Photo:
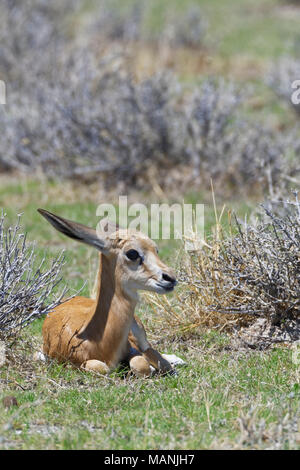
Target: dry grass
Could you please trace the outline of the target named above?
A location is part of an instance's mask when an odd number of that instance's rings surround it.
[[[162,328],[164,324],[170,334],[176,332],[182,335],[194,333],[197,330],[202,327],[221,329],[227,329],[239,322],[243,322],[250,319],[249,317],[238,318],[234,315],[224,315],[220,313],[218,306],[224,308],[233,308],[235,294],[232,290],[228,289],[228,279],[220,272],[219,267],[220,253],[223,246],[223,238],[218,228],[209,244],[203,242],[201,249],[194,252],[184,253],[180,262],[179,276],[180,286],[171,298],[166,296],[162,297],[152,294],[145,295],[156,312],[156,321],[160,323]]]
[[[148,299],[154,310],[163,330],[165,324],[168,333],[176,333],[184,336],[193,334],[203,327],[239,333],[248,346],[263,348],[279,342],[291,343],[300,339],[299,296],[299,256],[300,210],[297,194],[280,215],[276,215],[266,208],[266,220],[260,220],[259,224],[242,224],[236,219],[232,221],[231,213],[228,213],[229,229],[226,235],[221,222],[224,211],[218,216],[216,211],[216,227],[211,240],[202,242],[201,249],[185,253],[180,261],[179,277],[182,288],[171,298],[149,294]]]

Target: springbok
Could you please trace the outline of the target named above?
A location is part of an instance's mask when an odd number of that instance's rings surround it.
[[[37,210],[59,231],[71,238],[96,248],[100,253],[100,260],[97,278],[97,293],[96,300],[77,296],[56,307],[46,318],[43,325],[43,354],[63,362],[68,361],[85,370],[107,374],[121,362],[129,363],[130,369],[138,376],[150,376],[151,366],[164,373],[173,371],[172,365],[184,362],[173,355],[162,355],[150,346],[142,322],[134,315],[138,299],[138,290],[146,290],[164,294],[171,292],[177,283],[174,272],[160,260],[155,243],[139,231],[116,228],[112,231],[108,231],[108,224],[102,233],[78,223],[67,220],[42,209]]]

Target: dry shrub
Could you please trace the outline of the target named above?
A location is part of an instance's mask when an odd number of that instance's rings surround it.
[[[48,313],[61,303],[63,297],[66,293],[66,289],[57,294],[57,287],[61,281],[60,273],[64,260],[62,254],[52,260],[51,266],[47,266],[44,258],[38,263],[35,247],[28,244],[26,239],[26,235],[21,231],[20,222],[20,215],[15,226],[7,228],[4,227],[5,215],[0,216],[0,339],[6,339],[9,337],[14,337],[26,326],[36,319]]]
[[[70,0],[66,2],[29,0],[4,0],[0,6],[1,25],[0,78],[7,83],[7,105],[0,107],[1,144],[0,151],[0,170],[43,173],[48,178],[80,179],[99,182],[110,187],[120,183],[128,191],[129,187],[152,189],[154,178],[161,187],[177,186],[172,175],[179,172],[185,185],[203,183],[212,177],[223,189],[226,182],[231,189],[252,188],[254,183],[264,189],[281,184],[285,177],[290,178],[295,169],[288,156],[294,154],[296,160],[300,153],[299,137],[291,138],[287,135],[252,123],[243,117],[243,96],[234,84],[212,79],[207,80],[190,90],[185,90],[177,78],[164,71],[141,82],[137,81],[128,68],[124,46],[119,47],[110,39],[103,44],[98,39],[97,27],[78,28],[75,35],[69,26],[73,17],[79,14],[77,10],[83,3],[79,0]],[[120,11],[106,1],[98,6],[100,18],[110,31],[98,26],[102,35],[124,41],[140,36],[138,25],[145,6]],[[168,33],[171,44],[195,45],[197,39],[200,13],[188,13],[189,21],[178,13],[170,22],[172,33]]]
[[[198,49],[204,46],[206,30],[206,23],[199,5],[194,4],[186,8],[180,12],[170,9],[166,11],[164,24],[157,35],[157,38],[160,43],[167,43],[171,48],[180,47]]]
[[[198,175],[208,175],[208,182],[212,176],[214,181],[230,183],[232,187],[237,188],[258,184],[263,190],[272,191],[273,186],[286,185],[286,180],[296,167],[293,158],[299,156],[300,146],[299,134],[295,131],[290,133],[278,133],[262,124],[256,125],[243,117],[241,109],[248,92],[241,92],[234,83],[227,83],[222,80],[209,79],[203,82],[201,86],[194,91],[186,106],[186,113],[188,120],[189,143],[188,147],[194,173]]]
[[[191,334],[201,327],[224,329],[233,332],[242,331],[245,343],[254,346],[259,342],[259,347],[267,347],[273,342],[290,342],[300,339],[300,302],[299,298],[300,280],[300,204],[296,193],[295,200],[289,203],[283,215],[277,215],[265,207],[265,219],[261,218],[257,225],[247,223],[243,224],[236,220],[231,225],[231,235],[222,237],[222,228],[219,222],[214,237],[208,244],[204,243],[201,250],[186,253],[181,265],[180,278],[182,287],[173,298],[149,296],[156,314],[172,333]],[[252,341],[255,336],[257,341]],[[243,327],[249,327],[248,331]]]

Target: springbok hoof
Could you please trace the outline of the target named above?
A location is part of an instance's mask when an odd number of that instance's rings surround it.
[[[135,356],[130,360],[129,365],[130,363],[130,368],[134,374],[138,377],[149,377],[151,374],[151,370],[150,365],[147,361],[143,356]]]
[[[83,363],[80,368],[86,371],[90,371],[100,373],[100,374],[105,375],[109,373],[110,371],[109,367],[103,362],[98,360],[88,360]]]

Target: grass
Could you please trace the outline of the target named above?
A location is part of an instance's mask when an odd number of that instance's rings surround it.
[[[300,444],[297,432],[297,412],[299,408],[299,370],[292,364],[290,352],[283,348],[277,348],[267,353],[234,352],[227,349],[227,338],[215,333],[204,333],[197,340],[175,344],[166,348],[186,359],[188,365],[180,370],[178,377],[155,378],[144,380],[121,376],[116,373],[108,378],[98,377],[56,364],[45,365],[31,364],[31,373],[7,366],[0,375],[13,381],[8,390],[18,399],[19,408],[0,409],[0,432],[3,448],[36,449],[197,449],[220,448],[295,448]],[[1,395],[8,394],[6,389]],[[280,428],[282,422],[287,423]]]

